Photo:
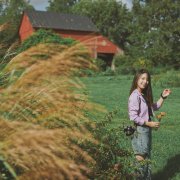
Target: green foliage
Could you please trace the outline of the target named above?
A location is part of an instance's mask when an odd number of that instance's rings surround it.
[[[49,58],[50,56],[46,54],[37,54],[30,56],[33,57],[36,59],[40,59],[43,60],[41,59],[45,60]]]
[[[89,151],[87,152],[92,155],[92,156],[96,161],[96,165],[91,169],[93,169],[90,178],[105,179],[118,178],[122,179],[127,178],[132,178],[132,175],[135,169],[134,170],[133,163],[134,159],[131,152],[130,152],[128,148],[124,146],[124,144],[127,140],[123,131],[123,126],[114,127],[110,127],[111,123],[112,123],[114,118],[117,114],[119,110],[118,109],[114,109],[106,114],[107,115],[103,116],[101,120],[100,119],[96,120],[96,117],[94,120],[96,123],[96,128],[93,132],[93,133],[95,137],[99,142],[99,144],[95,145],[93,145],[89,142],[84,143],[79,145],[85,149]],[[86,116],[88,117],[90,116],[92,120],[93,119],[91,114],[88,112],[86,112]]]
[[[8,52],[9,53],[14,51],[14,49],[12,47],[14,43],[18,41],[18,31],[20,23],[23,10],[28,9],[33,9],[33,8],[29,3],[28,1],[20,0],[1,0],[0,3],[0,25],[5,23],[7,26],[4,31],[1,31],[0,34],[0,45],[3,45],[1,46],[0,55],[0,62],[6,63],[9,61],[10,57],[6,57],[5,61],[3,58],[3,57],[7,55],[7,50]],[[0,68],[2,68],[5,66],[1,63]]]
[[[133,74],[135,71],[134,67],[132,65],[134,62],[132,58],[130,56],[126,55],[116,55],[113,60],[114,61],[115,69],[116,73],[119,74]]]
[[[93,70],[87,69],[83,69],[78,71],[75,73],[75,76],[80,77],[86,77],[89,76],[87,77],[96,76],[97,72]]]
[[[163,88],[170,87],[180,87],[180,73],[178,71],[174,71],[170,70],[172,71],[168,71],[164,73],[163,73],[153,76],[153,83],[155,86],[159,86]]]
[[[148,71],[153,75],[157,75],[160,74],[158,75],[165,73],[170,70],[172,70],[172,68],[168,66],[161,65],[154,67]]]
[[[17,178],[17,176],[13,168],[1,157],[0,158],[0,179],[6,180],[7,179],[16,180]]]
[[[29,3],[28,1],[20,0],[1,0],[0,3],[0,16],[1,14],[0,20],[0,24],[6,22],[11,22],[16,24],[17,25],[18,25],[21,19],[20,16],[21,16],[23,11],[26,9],[34,9]]]
[[[99,73],[100,76],[114,76],[116,74],[115,71],[112,70],[111,67],[107,67],[106,70]]]
[[[133,68],[136,70],[143,68],[148,69],[148,70],[152,68],[153,67],[153,63],[150,61],[146,59],[142,58],[139,58],[136,60],[135,61],[133,64]]]
[[[0,72],[0,87],[5,87],[6,85],[7,83],[8,85],[10,75],[11,74],[7,73],[6,74],[2,72]]]
[[[80,1],[73,6],[72,11],[74,13],[85,15],[91,18],[101,33],[117,44],[122,48],[124,48],[125,44],[126,42],[127,44],[127,38],[129,34],[130,30],[129,28],[129,24],[131,20],[131,16],[128,10],[125,5],[122,4],[121,1],[111,0],[82,0],[84,1]]]
[[[144,59],[154,66],[168,66],[175,69],[179,69],[180,65],[179,40],[180,23],[179,19],[180,15],[180,2],[178,1],[165,0],[159,1],[148,1],[134,0],[132,9],[128,10],[120,1],[112,0],[85,0],[81,1],[77,0],[49,0],[49,5],[48,10],[59,12],[68,12],[85,15],[91,18],[101,33],[106,36],[111,40],[124,49],[127,56],[125,59],[129,59],[133,63],[139,59]],[[0,56],[2,58],[8,48],[18,37],[17,30],[19,26],[20,16],[24,9],[32,9],[28,2],[20,0],[7,0],[9,1],[2,0],[0,3],[0,24],[6,22],[10,22],[10,26],[7,30],[0,34],[1,43],[5,47],[1,49]],[[117,71],[123,72],[124,74],[132,72],[131,64],[129,62]],[[136,62],[133,66],[138,66]]]
[[[118,45],[123,49],[124,49],[127,56],[124,58],[132,60],[123,67],[118,68],[119,72],[125,74],[133,72],[130,62],[135,63],[134,66],[138,66],[138,59],[145,59],[148,66],[169,66],[175,69],[179,69],[180,65],[179,42],[180,37],[179,35],[180,27],[180,23],[179,19],[180,15],[180,2],[178,1],[162,0],[164,1],[148,1],[134,0],[132,9],[128,10],[120,1],[112,0],[96,0],[70,1],[55,0],[51,2],[52,6],[51,6],[54,11],[67,12],[72,12],[77,14],[81,14],[90,17],[97,27],[99,29],[100,33],[107,37]],[[61,7],[58,7],[58,2],[62,2],[59,3]],[[61,10],[63,6],[64,8]]]
[[[113,60],[114,61],[116,74],[125,74],[125,75],[129,74],[133,74],[139,69],[144,68],[148,69],[151,74],[156,75],[154,74],[159,74],[159,75],[166,72],[167,71],[172,69],[171,67],[163,65],[155,66],[153,62],[151,60],[140,57],[136,59],[131,57],[130,55],[116,55]]]
[[[19,53],[26,50],[27,49],[40,43],[56,43],[64,45],[71,45],[75,43],[76,42],[72,39],[68,38],[62,38],[58,35],[54,33],[50,30],[39,29],[38,31],[34,33],[34,34],[24,41],[18,50],[18,54]]]
[[[47,8],[48,11],[52,11],[56,12],[67,13],[71,11],[71,7],[76,4],[78,0],[48,0],[49,4],[49,6]]]
[[[94,62],[99,69],[100,71],[104,71],[106,67],[106,62],[104,60],[97,58],[98,59],[94,59]]]
[[[137,1],[133,1],[132,16],[133,14],[131,33],[129,37],[129,43],[126,47],[128,54],[136,59],[142,57],[145,59],[149,59],[155,66],[162,65],[168,65],[176,69],[180,68],[179,60],[180,56],[178,47],[180,37],[178,32],[180,31],[179,26],[180,28],[180,23],[179,19],[180,15],[180,2],[178,1],[162,0],[164,1],[146,1],[144,4],[140,3],[140,0],[135,0]]]
[[[92,59],[93,63],[97,66],[97,70],[96,71],[94,70],[84,69],[77,72],[76,73],[77,76],[90,76],[88,77],[95,76],[112,76],[116,74],[111,68],[111,67],[108,66],[107,68],[106,65],[107,67],[106,62],[104,60],[100,59]]]

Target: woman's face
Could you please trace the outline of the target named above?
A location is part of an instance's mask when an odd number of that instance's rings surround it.
[[[148,85],[149,81],[148,83],[148,74],[146,73],[142,73],[144,74],[141,74],[137,82],[137,89],[141,91],[145,89]]]

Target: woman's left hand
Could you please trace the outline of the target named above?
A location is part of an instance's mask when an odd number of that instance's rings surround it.
[[[164,89],[163,93],[162,91],[162,96],[165,97],[169,96],[171,94],[171,90],[169,89]]]

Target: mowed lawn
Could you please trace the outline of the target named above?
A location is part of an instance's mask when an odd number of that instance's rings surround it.
[[[157,131],[153,130],[153,142],[152,161],[153,179],[180,179],[180,88],[174,87],[166,87],[171,89],[172,93],[166,100],[159,112],[165,112],[168,114],[161,120],[161,127]],[[131,85],[133,76],[100,76],[98,77],[87,77],[81,78],[82,82],[86,85],[89,96],[89,100],[95,102],[104,106],[108,111],[112,111],[118,107],[118,113],[114,119],[111,125],[112,127],[121,126],[124,122],[129,124],[127,107],[129,92]],[[160,97],[160,94],[164,88],[156,86],[153,86],[154,101]],[[130,139],[127,138],[123,141],[127,141],[127,145],[131,148]]]

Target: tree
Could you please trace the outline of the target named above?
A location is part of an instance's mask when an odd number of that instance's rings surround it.
[[[4,7],[2,8],[0,8],[1,19],[3,19],[3,21],[12,21],[16,23],[20,21],[19,18],[20,20],[21,13],[22,15],[23,10],[28,9],[33,9],[33,8],[29,3],[29,1],[23,0],[1,0],[0,7]]]
[[[72,12],[79,14],[85,15],[91,18],[99,30],[103,35],[108,37],[111,40],[122,48],[124,49],[125,45],[127,42],[127,36],[128,38],[130,32],[129,25],[129,24],[131,20],[131,15],[129,11],[126,6],[121,3],[120,1],[112,0],[83,0],[78,3],[75,4],[72,8]]]
[[[29,2],[24,0],[1,0],[0,3],[0,25],[6,23],[8,23],[7,29],[4,31],[0,32],[0,37],[1,41],[0,44],[3,44],[3,47],[0,52],[0,58],[2,58],[6,52],[10,45],[18,39],[18,29],[22,14],[23,10],[28,9],[33,9],[33,8],[30,4],[29,6]]]
[[[132,26],[132,30],[129,39],[128,54],[134,58],[140,57],[144,57],[152,61],[156,65],[170,65],[171,67],[178,68],[180,67],[180,61],[179,63],[180,53],[179,45],[180,39],[180,20],[179,22],[180,14],[180,1],[174,1],[168,0],[156,1],[150,0],[143,3],[139,0],[135,0],[133,3],[132,13],[133,15]]]
[[[79,0],[49,0],[48,3],[49,1],[49,6],[47,8],[48,11],[52,11],[56,12],[67,13],[71,11],[71,9],[70,11],[71,7],[75,5],[78,1]]]

